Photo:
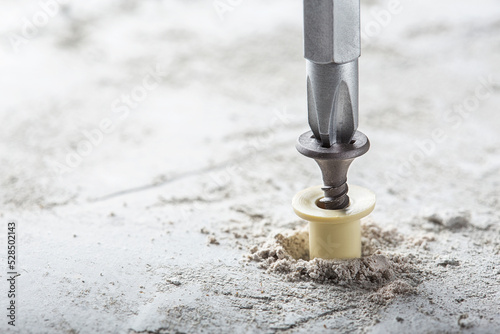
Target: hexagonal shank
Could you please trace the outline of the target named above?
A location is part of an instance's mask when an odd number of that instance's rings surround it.
[[[360,4],[359,0],[304,0],[304,36],[305,58],[317,64],[326,64],[331,63],[342,64],[356,60],[360,55],[361,50],[360,37]]]

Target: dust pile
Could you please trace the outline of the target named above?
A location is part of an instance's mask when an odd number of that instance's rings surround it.
[[[393,250],[405,240],[402,236],[394,230],[383,230],[377,225],[370,221],[363,221],[362,226],[362,257],[358,259],[342,260],[309,259],[308,231],[307,227],[287,233],[276,234],[262,245],[252,247],[248,259],[259,262],[261,267],[271,273],[282,274],[288,281],[308,281],[345,286],[349,285],[370,289],[379,289],[378,294],[371,296],[381,302],[398,294],[407,294],[415,292],[416,281],[415,277],[419,272],[418,265],[421,261],[412,254],[399,254]]]

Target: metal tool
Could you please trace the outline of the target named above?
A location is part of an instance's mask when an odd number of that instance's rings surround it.
[[[322,172],[325,196],[317,204],[320,208],[332,210],[343,209],[349,205],[347,178],[347,171],[352,161],[357,157],[367,152],[370,144],[368,138],[357,130],[358,124],[358,59],[361,53],[360,36],[360,0],[304,0],[304,42],[307,77],[308,120],[311,130],[299,137],[296,147],[301,154],[314,159],[318,164]]]

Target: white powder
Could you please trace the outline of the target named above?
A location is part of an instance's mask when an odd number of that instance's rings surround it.
[[[351,285],[371,289],[377,289],[384,287],[371,297],[381,302],[391,299],[397,294],[414,292],[412,274],[418,273],[417,265],[420,261],[413,255],[402,255],[389,251],[403,241],[403,237],[394,230],[383,230],[373,222],[365,221],[362,225],[362,257],[358,259],[344,260],[333,260],[317,259],[309,260],[308,247],[308,232],[306,227],[299,230],[275,235],[262,245],[253,247],[248,257],[251,260],[260,262],[260,266],[269,272],[283,275],[288,281],[296,281],[305,280],[328,284],[344,285]]]

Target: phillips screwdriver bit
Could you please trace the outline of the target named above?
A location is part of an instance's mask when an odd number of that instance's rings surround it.
[[[304,42],[305,56],[307,63],[307,84],[309,124],[316,138],[321,141],[323,147],[329,147],[334,143],[349,143],[357,128],[358,120],[358,59],[361,53],[360,36],[360,5],[359,0],[304,0]]]
[[[347,171],[352,161],[357,157],[367,152],[369,148],[368,138],[357,130],[358,124],[358,59],[361,53],[360,36],[360,0],[304,0],[304,51],[306,60],[308,119],[311,130],[300,137],[297,143],[297,151],[316,160],[322,172],[325,197],[317,203],[321,208],[333,210],[346,208],[349,204],[347,180]]]

